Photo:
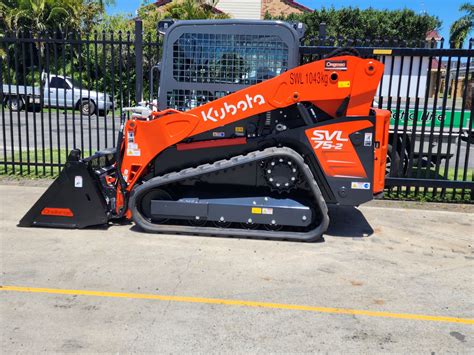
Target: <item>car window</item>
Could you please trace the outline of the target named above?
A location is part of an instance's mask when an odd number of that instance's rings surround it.
[[[84,87],[84,83],[81,82],[77,79],[68,78],[69,82],[76,88],[82,88],[83,85]]]
[[[65,80],[62,78],[56,77],[52,77],[50,81],[50,87],[52,88],[69,89],[69,87]]]

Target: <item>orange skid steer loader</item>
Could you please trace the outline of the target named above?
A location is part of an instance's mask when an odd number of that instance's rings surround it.
[[[374,195],[383,192],[390,112],[370,107],[383,72],[383,64],[376,60],[345,55],[328,58],[297,66],[254,83],[248,78],[246,87],[208,101],[188,100],[194,107],[176,110],[168,100],[166,109],[133,115],[122,123],[116,147],[83,159],[79,150],[71,151],[66,165],[56,180],[20,222],[20,226],[79,228],[105,224],[115,220],[131,220],[144,231],[162,233],[246,237],[307,241],[317,240],[328,228],[327,204],[351,205],[356,206],[372,199]]]

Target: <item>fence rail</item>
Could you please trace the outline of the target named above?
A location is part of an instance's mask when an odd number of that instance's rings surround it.
[[[151,101],[157,99],[159,84],[156,65],[160,61],[162,46],[160,36],[142,35],[141,21],[136,21],[135,32],[104,32],[87,35],[56,33],[52,34],[6,33],[0,40],[0,109],[1,114],[0,173],[5,174],[49,176],[56,174],[65,161],[68,151],[74,147],[80,148],[86,156],[100,150],[114,145],[119,119],[123,107],[134,105],[144,97]],[[463,49],[443,48],[444,41],[393,42],[373,40],[352,40],[324,37],[324,28],[320,28],[320,38],[305,38],[300,45],[301,62],[316,60],[340,47],[349,46],[358,51],[361,56],[377,58],[385,64],[385,72],[373,105],[392,111],[387,176],[386,182],[388,196],[400,198],[419,198],[473,202],[474,185],[473,132],[474,85],[473,40]]]

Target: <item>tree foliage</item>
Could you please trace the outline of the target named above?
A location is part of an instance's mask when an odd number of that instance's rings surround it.
[[[30,31],[35,35],[42,32],[53,32],[57,31],[66,32],[79,31],[86,32],[91,30],[93,26],[104,15],[106,4],[112,4],[113,0],[104,1],[102,0],[3,0],[0,4],[0,30],[5,31]]]
[[[450,30],[450,42],[452,47],[456,48],[460,48],[467,37],[474,27],[474,5],[470,3],[465,3],[460,6],[459,10],[466,13],[466,14],[457,20],[451,25]]]
[[[113,4],[115,0],[1,0],[0,5],[0,32],[13,31],[30,31],[34,34],[59,31],[64,32],[80,32],[87,34],[94,31],[129,30],[133,28],[133,16],[129,14],[120,14],[108,17],[105,13],[105,6]],[[185,20],[196,19],[217,19],[228,18],[227,14],[214,11],[219,0],[178,0],[170,3],[159,11],[153,3],[144,2],[137,11],[138,17],[142,19],[145,33],[156,32],[156,25],[159,20],[166,18]]]
[[[43,39],[35,43],[35,47],[28,45],[24,46],[11,40],[0,43],[0,57],[5,58],[1,68],[4,81],[13,84],[38,85],[40,71],[63,75],[72,76],[85,87],[107,92],[114,95],[116,99],[134,97],[136,76],[135,69],[134,37],[135,17],[130,14],[119,14],[111,16],[105,14],[105,6],[113,0],[0,0],[0,38],[7,31],[15,32],[22,37],[25,31]],[[138,17],[142,19],[144,32],[143,63],[144,82],[147,82],[151,69],[160,59],[160,46],[157,30],[157,23],[164,18],[186,19],[227,18],[226,14],[213,11],[213,6],[217,5],[217,0],[178,0],[167,5],[159,11],[154,4],[144,2],[137,12]],[[44,38],[63,36],[71,39],[80,36],[83,41],[79,43],[55,41],[46,43]],[[149,90],[149,85],[144,84],[145,97]]]
[[[324,7],[311,13],[296,14],[292,14],[288,16],[278,16],[277,18],[282,20],[303,22],[307,28],[306,33],[309,38],[318,37],[319,26],[322,22],[326,24],[326,36],[337,38],[339,37],[353,39],[376,39],[405,40],[409,41],[416,40],[424,40],[427,32],[437,29],[441,26],[441,22],[437,17],[426,14],[418,14],[413,11],[408,9],[396,10],[378,10],[373,8],[363,9],[356,7],[349,7],[338,9],[333,7],[327,8]],[[271,19],[267,12],[266,18]]]

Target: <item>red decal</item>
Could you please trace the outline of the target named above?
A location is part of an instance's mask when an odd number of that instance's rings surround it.
[[[41,211],[41,215],[58,216],[69,217],[73,217],[74,215],[70,208],[56,208],[46,207]]]
[[[218,147],[237,145],[241,145],[246,144],[246,137],[241,137],[243,138],[238,138],[222,139],[202,141],[189,143],[181,143],[177,144],[177,150],[180,151],[205,148]]]

